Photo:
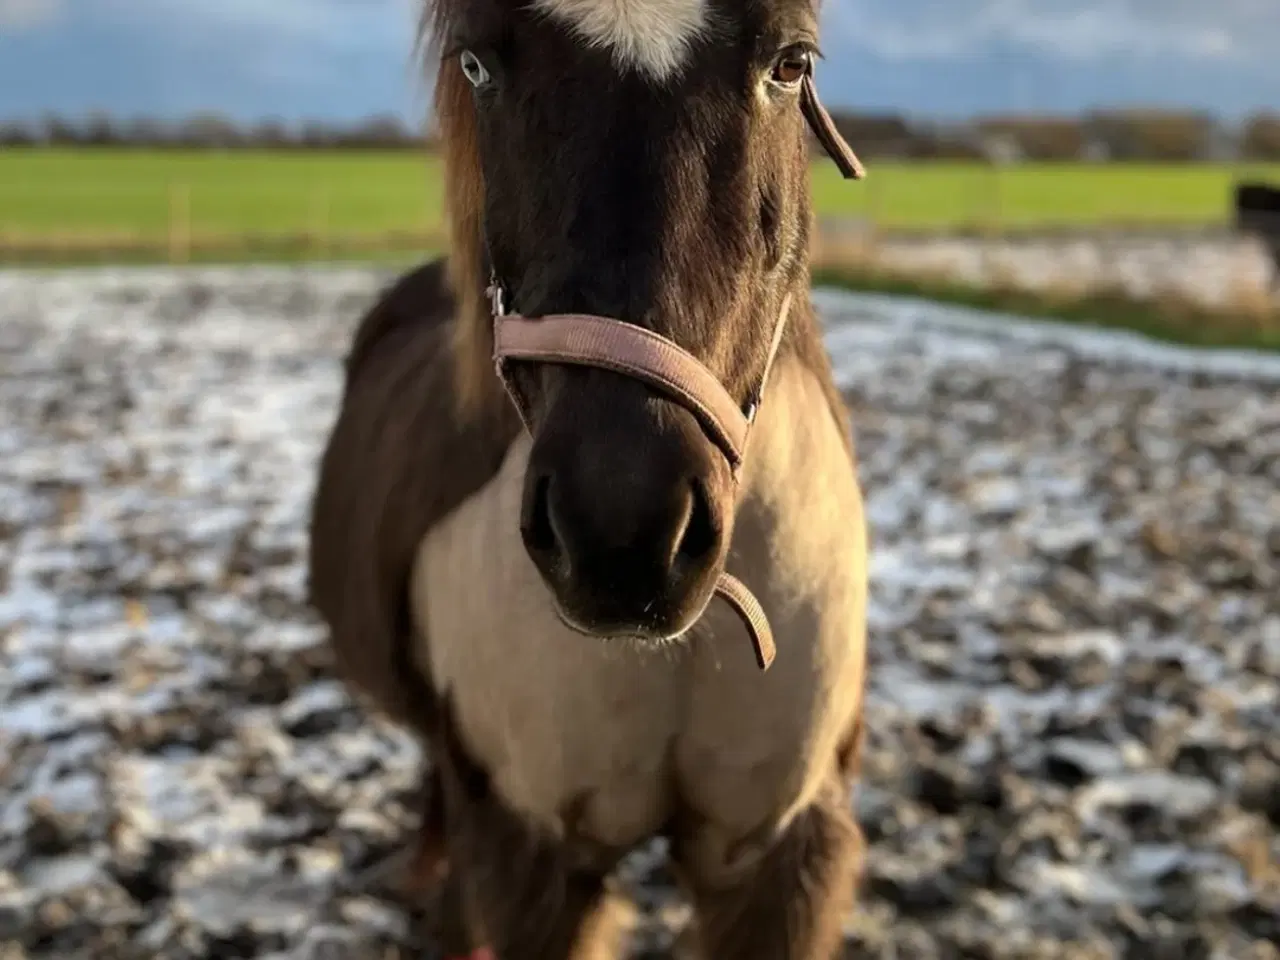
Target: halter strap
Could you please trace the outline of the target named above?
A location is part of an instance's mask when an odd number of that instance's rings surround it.
[[[651,330],[606,317],[583,314],[560,314],[529,318],[503,311],[501,289],[494,284],[490,289],[494,329],[494,356],[496,369],[527,430],[532,427],[528,405],[509,373],[510,360],[565,363],[610,369],[639,380],[668,395],[696,416],[709,438],[723,451],[735,480],[739,479],[749,434],[783,336],[792,298],[786,294],[774,326],[762,376],[743,408],[736,403],[718,379],[701,361],[672,341]],[[734,608],[747,630],[759,668],[766,671],[776,656],[776,645],[764,610],[745,585],[725,571],[717,582],[716,593]]]
[[[486,235],[484,239],[490,267],[489,295],[493,326],[495,368],[526,429],[531,429],[530,408],[509,373],[510,360],[574,364],[608,369],[639,380],[670,397],[696,417],[709,439],[722,450],[736,482],[740,477],[750,430],[763,398],[768,378],[784,335],[793,298],[786,293],[776,319],[761,377],[743,405],[734,400],[714,373],[688,351],[654,331],[607,317],[585,314],[551,314],[532,318],[508,312]],[[716,593],[734,609],[748,633],[759,669],[767,670],[776,656],[776,645],[763,607],[742,582],[724,571],[717,582]],[[847,179],[862,179],[866,172],[817,97],[811,66],[801,85],[800,109],[814,134]]]
[[[687,350],[657,332],[609,318],[586,314],[555,314],[532,318],[510,313],[494,313],[494,355],[497,371],[527,428],[530,424],[528,406],[509,374],[508,361],[517,360],[564,363],[604,368],[638,379],[669,396],[694,414],[709,437],[724,453],[736,481],[744,458],[748,436],[784,332],[792,298],[787,293],[775,323],[762,377],[744,407],[739,405],[710,370]]]
[[[831,159],[839,168],[846,179],[864,179],[866,175],[864,168],[853,150],[840,133],[833,119],[818,97],[812,72],[808,72],[803,79],[800,98],[801,110],[813,132]]]

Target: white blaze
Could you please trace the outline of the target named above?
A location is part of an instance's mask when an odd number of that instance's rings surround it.
[[[532,0],[532,7],[567,24],[590,45],[609,48],[620,66],[640,70],[659,80],[666,79],[681,67],[692,43],[709,25],[709,0]]]

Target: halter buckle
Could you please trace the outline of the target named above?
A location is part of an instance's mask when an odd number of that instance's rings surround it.
[[[505,296],[503,287],[495,276],[491,276],[489,283],[486,289],[486,295],[489,301],[492,315],[496,317],[506,316]]]

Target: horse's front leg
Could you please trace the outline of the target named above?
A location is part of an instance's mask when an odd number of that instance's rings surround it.
[[[591,856],[511,809],[491,787],[487,774],[469,760],[455,736],[447,736],[437,762],[445,798],[444,821],[449,874],[446,886],[455,885],[460,902],[455,907],[465,919],[471,944],[480,944],[469,956],[489,960],[613,960],[620,955],[624,911],[605,885],[618,857],[593,851]]]
[[[470,943],[483,945],[464,955],[476,960],[613,960],[620,956],[620,910],[606,886],[606,873],[573,865],[562,844],[537,834],[512,813],[495,807],[473,809],[465,827],[451,838],[452,872],[447,885],[455,885],[464,902],[457,905],[467,919]]]
[[[840,955],[843,944],[843,922],[852,905],[865,844],[839,780],[796,816],[747,867],[727,868],[725,862],[702,862],[694,851],[725,850],[722,834],[714,824],[694,825],[692,834],[683,838],[675,854],[681,874],[693,898],[696,912],[695,951],[706,960],[831,960]],[[748,848],[752,838],[741,838],[743,848]]]

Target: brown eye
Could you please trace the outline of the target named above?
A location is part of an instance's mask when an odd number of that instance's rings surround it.
[[[772,80],[776,83],[786,86],[793,86],[799,84],[807,73],[810,65],[810,54],[802,51],[788,51],[775,63],[772,74]]]

